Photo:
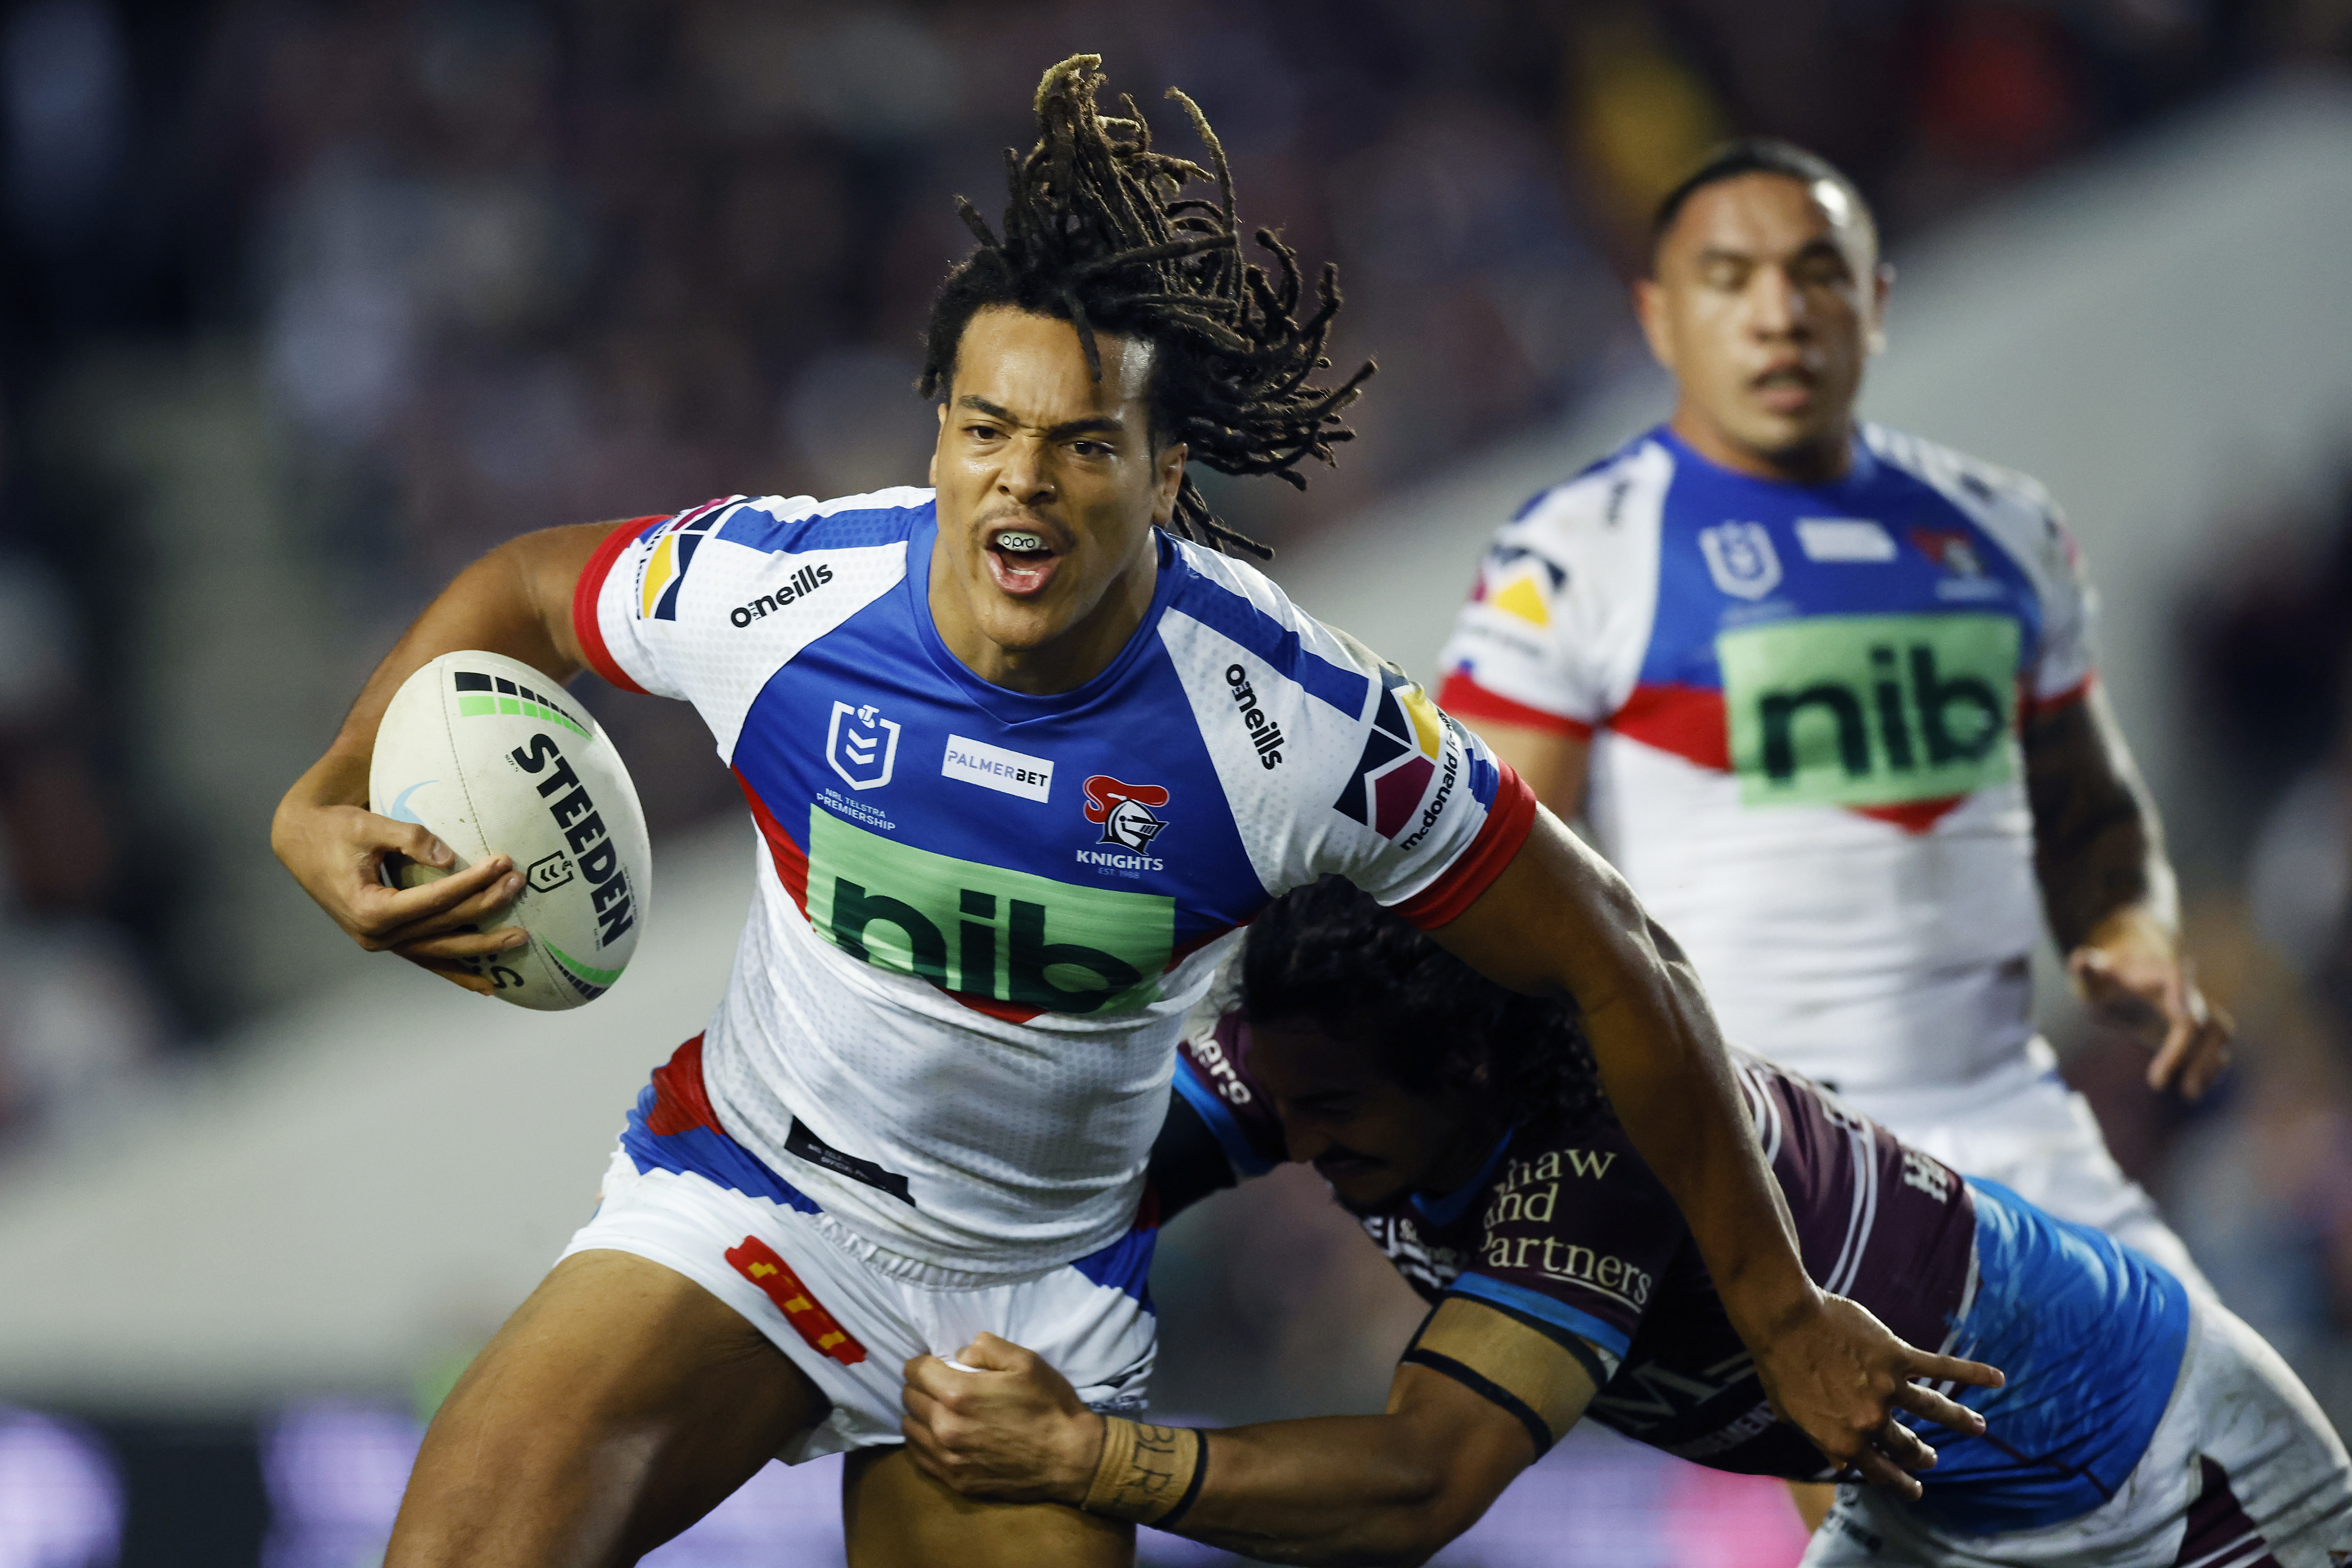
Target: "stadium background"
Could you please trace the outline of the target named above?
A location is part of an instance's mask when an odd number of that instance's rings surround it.
[[[0,1568],[110,1563],[340,1568],[375,1561],[422,1415],[583,1213],[612,1130],[645,1069],[697,1025],[730,954],[748,871],[738,799],[688,710],[584,689],[633,762],[656,836],[656,910],[634,977],[587,1014],[522,1020],[351,949],[268,858],[267,816],[396,630],[466,560],[520,529],[673,509],[728,490],[838,493],[919,475],[931,419],[908,391],[929,291],[963,243],[950,195],[992,204],[1041,67],[1083,47],[1148,104],[1171,81],[1199,96],[1234,156],[1244,214],[1343,268],[1343,351],[1382,363],[1340,467],[1308,491],[1215,483],[1227,515],[1283,547],[1274,572],[1305,602],[1423,673],[1493,521],[1664,407],[1622,300],[1647,205],[1706,142],[1737,129],[1790,135],[1848,166],[1878,205],[1903,281],[1865,410],[2043,476],[2070,506],[2106,597],[2105,672],[2171,823],[2205,981],[2242,1022],[2239,1075],[2194,1112],[2138,1092],[2135,1048],[2085,1028],[2043,966],[2046,1020],[2125,1163],[2158,1191],[2223,1293],[2289,1354],[2337,1418],[2352,1418],[2352,742],[2343,725],[2352,568],[2352,4],[2345,0],[1677,0],[1671,4],[788,5],[761,0],[465,4],[37,0],[0,9]],[[1385,1268],[1297,1171],[1173,1226],[1154,1282],[1166,1329],[1160,1408],[1223,1420],[1376,1405],[1413,1309]],[[1444,1563],[1787,1563],[1801,1545],[1783,1499],[1601,1437],[1574,1439],[1530,1475]],[[676,1567],[831,1561],[833,1476],[778,1468],[656,1561]],[[1148,1562],[1231,1561],[1147,1532]]]

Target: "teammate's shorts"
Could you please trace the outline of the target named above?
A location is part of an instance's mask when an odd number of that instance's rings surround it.
[[[2091,1106],[2061,1078],[2049,1047],[2037,1037],[2025,1057],[1969,1084],[1857,1093],[1839,1090],[1841,1098],[1903,1140],[1960,1173],[1996,1181],[2054,1216],[2097,1228],[2135,1248],[2209,1298],[2212,1289],[2146,1190],[2125,1174],[2109,1152]]]
[[[1805,1568],[2341,1568],[2352,1552],[2352,1460],[2311,1395],[2273,1350],[2243,1322],[2210,1300],[2191,1297],[2191,1330],[2172,1394],[2146,1453],[2110,1500],[2074,1519],[2036,1529],[1971,1537],[1938,1528],[1891,1492],[1852,1483],[1840,1487],[1837,1501],[1801,1562]]]
[[[1133,1414],[1142,1409],[1156,1352],[1156,1322],[1146,1287],[1156,1234],[1148,1206],[1126,1237],[1097,1253],[1024,1279],[975,1284],[859,1242],[834,1219],[723,1134],[701,1100],[698,1040],[684,1047],[639,1101],[604,1178],[599,1206],[562,1255],[609,1249],[644,1258],[690,1279],[743,1316],[808,1376],[833,1405],[827,1418],[787,1445],[778,1457],[793,1464],[840,1450],[899,1443],[904,1363],[926,1352],[951,1358],[983,1329],[1034,1351],[1070,1379],[1082,1401],[1099,1411]]]

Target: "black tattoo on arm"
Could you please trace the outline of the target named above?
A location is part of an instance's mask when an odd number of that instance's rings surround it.
[[[2149,903],[2169,922],[2172,880],[2158,819],[2103,693],[2095,688],[2086,696],[2027,717],[2023,731],[2027,791],[2034,824],[2036,870],[2049,922],[2062,952],[2072,951],[2117,910]]]

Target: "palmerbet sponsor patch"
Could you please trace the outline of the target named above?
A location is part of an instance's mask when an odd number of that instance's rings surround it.
[[[809,819],[807,916],[815,933],[856,959],[883,969],[912,974],[940,987],[1039,1011],[1082,1015],[1138,1010],[1158,996],[1157,980],[1172,954],[1175,900],[1169,897],[1067,883],[938,854],[872,834],[813,806]]]
[[[1809,616],[1724,632],[1716,639],[1726,702],[1731,763],[1745,805],[1802,804],[1874,806],[1960,795],[2011,778],[2020,637],[2017,621],[2004,615],[1959,615]]]

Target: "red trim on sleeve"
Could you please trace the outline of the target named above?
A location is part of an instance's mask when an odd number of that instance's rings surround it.
[[[2024,704],[2025,716],[2037,719],[2080,702],[2086,699],[2098,679],[2095,670],[2074,685],[2048,697],[2035,698],[2029,696]]]
[[[599,624],[597,606],[606,576],[622,552],[641,535],[646,525],[664,521],[662,514],[633,519],[615,524],[590,559],[576,584],[571,609],[575,635],[593,671],[613,685],[643,695],[645,689],[621,669],[611,655]]]
[[[1395,912],[1424,930],[1433,930],[1458,919],[1486,889],[1518,852],[1531,830],[1538,812],[1538,800],[1513,768],[1500,764],[1501,779],[1496,798],[1475,839],[1433,885],[1393,907]]]
[[[1722,691],[1677,683],[1639,684],[1609,723],[1616,733],[1683,758],[1703,768],[1729,772],[1728,730],[1725,701]]]
[[[1525,705],[1481,687],[1465,670],[1448,673],[1437,696],[1438,706],[1459,718],[1487,721],[1570,736],[1578,740],[1589,740],[1595,730],[1592,724]]]

